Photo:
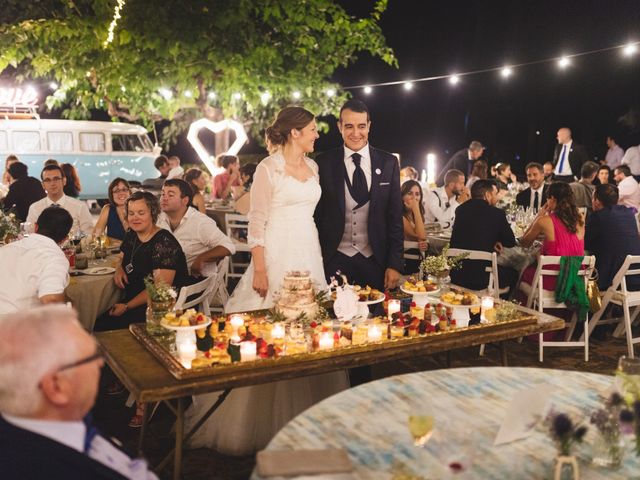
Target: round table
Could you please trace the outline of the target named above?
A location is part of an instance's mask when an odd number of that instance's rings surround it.
[[[346,450],[354,467],[353,474],[334,477],[349,479],[388,479],[401,472],[426,478],[444,478],[449,472],[443,461],[444,453],[438,450],[448,441],[448,431],[473,431],[474,460],[469,470],[452,478],[486,479],[495,478],[539,479],[552,478],[552,469],[556,451],[554,444],[541,427],[537,427],[529,438],[493,447],[494,439],[504,418],[508,406],[515,393],[547,382],[552,388],[551,402],[557,411],[578,415],[588,423],[588,415],[600,405],[600,394],[607,395],[614,377],[580,372],[531,368],[481,367],[429,371],[385,378],[334,395],[304,412],[287,424],[268,445],[267,450],[287,450],[341,448]],[[411,403],[420,398],[431,404],[436,426],[446,424],[441,440],[429,441],[424,449],[415,447],[409,433],[407,423]],[[581,479],[626,479],[636,477],[640,471],[640,461],[628,450],[622,468],[616,471],[600,470],[590,466],[591,445],[585,444],[574,446],[574,453],[579,457]],[[261,479],[254,469],[252,480]],[[587,438],[595,434],[594,428],[589,430]]]

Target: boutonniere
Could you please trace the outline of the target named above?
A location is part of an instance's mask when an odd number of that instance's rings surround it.
[[[381,169],[377,168],[376,167],[375,173],[378,175],[382,174],[381,173]]]

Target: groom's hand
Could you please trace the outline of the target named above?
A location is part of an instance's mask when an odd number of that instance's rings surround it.
[[[396,288],[399,282],[400,276],[400,272],[392,268],[388,268],[385,270],[384,289],[391,289]]]

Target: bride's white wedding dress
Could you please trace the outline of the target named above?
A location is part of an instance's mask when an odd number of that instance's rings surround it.
[[[266,158],[257,166],[251,190],[248,241],[250,247],[263,245],[269,288],[266,298],[261,298],[252,288],[254,266],[252,260],[225,307],[226,314],[273,307],[273,293],[278,291],[287,270],[308,270],[317,288],[326,289],[320,245],[313,214],[321,193],[318,177],[318,168],[314,161],[304,157],[313,174],[307,181],[300,181],[285,173],[285,160],[280,152]],[[190,440],[191,447],[208,447],[225,454],[242,455],[262,449],[287,422],[308,407],[333,394],[349,387],[345,371],[277,382],[232,390],[224,402]],[[210,408],[221,392],[194,397],[194,404],[187,412],[186,432]]]

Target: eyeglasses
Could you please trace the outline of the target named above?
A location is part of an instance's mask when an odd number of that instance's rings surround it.
[[[86,357],[75,362],[64,365],[60,367],[55,371],[59,372],[78,367],[92,362],[98,360],[104,359],[104,353],[98,346],[95,353],[90,356]]]
[[[46,178],[42,180],[43,183],[47,183],[58,182],[63,180],[62,177],[54,177],[50,178]]]
[[[125,187],[121,188],[116,188],[112,190],[112,193],[116,194],[119,193],[126,193],[130,191],[130,189]]]

